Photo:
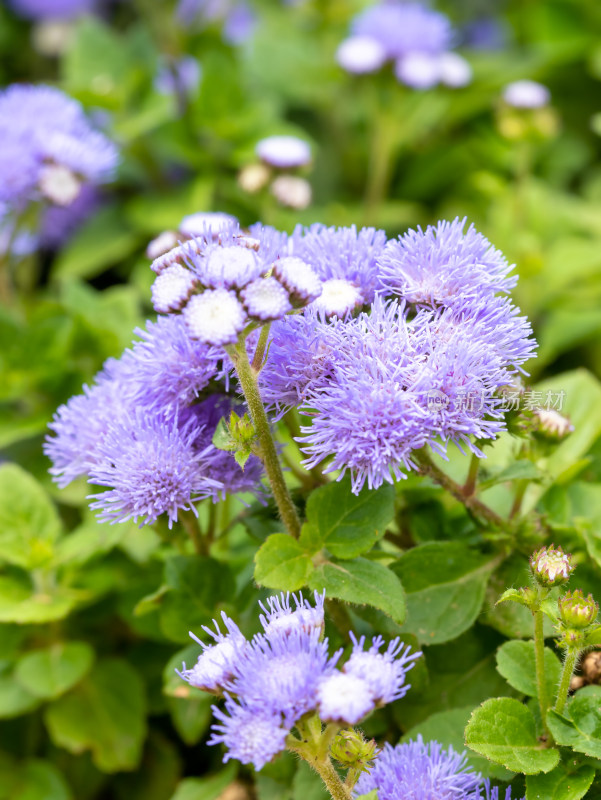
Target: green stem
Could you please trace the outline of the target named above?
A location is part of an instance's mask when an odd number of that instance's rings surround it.
[[[376,115],[372,137],[365,195],[365,204],[364,219],[366,225],[377,223],[379,209],[382,203],[386,198],[391,177],[398,137],[396,120],[387,111],[380,108]]]
[[[546,716],[549,706],[545,679],[544,656],[544,652],[543,613],[539,605],[538,609],[534,612],[534,635],[535,657],[535,666],[538,696],[543,727],[547,738],[550,735],[547,727]],[[538,600],[543,600],[540,596]]]
[[[477,517],[490,525],[503,529],[507,528],[507,522],[482,502],[472,495],[466,496],[464,488],[438,467],[434,463],[425,449],[413,453],[413,457],[422,472],[426,474],[458,500]]]
[[[265,353],[267,346],[271,324],[267,323],[262,327],[261,331],[251,366],[254,371],[258,374],[261,370],[263,366],[265,357]]]
[[[293,409],[282,418],[291,437],[293,443],[301,455],[303,454],[296,439],[301,436],[301,431],[297,411]],[[303,467],[301,467],[305,473],[306,477],[311,476],[311,487],[314,488],[329,483],[328,479],[317,466],[307,470]]]
[[[515,519],[519,514],[526,491],[529,485],[529,480],[522,480],[517,483],[517,487],[509,517],[511,519]]]
[[[257,374],[249,362],[246,346],[246,342],[242,340],[235,345],[227,348],[229,354],[233,361],[240,384],[246,400],[259,442],[258,454],[265,468],[278,509],[281,518],[289,534],[295,538],[299,538],[301,525],[299,517],[285,482],[277,452],[259,390],[257,380]]]
[[[480,459],[474,452],[472,454],[467,478],[462,490],[465,497],[469,497],[473,495],[476,487],[478,471],[480,464]]]
[[[564,708],[567,701],[568,694],[571,680],[580,651],[577,649],[569,649],[566,656],[561,677],[556,704],[554,710],[559,714],[563,713]]]
[[[197,555],[208,556],[208,541],[202,536],[198,519],[194,513],[190,511],[180,512],[180,518],[182,525],[192,541],[195,551]]]

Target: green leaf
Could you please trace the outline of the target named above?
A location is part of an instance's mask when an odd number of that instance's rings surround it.
[[[601,686],[586,686],[575,693],[569,703],[567,710],[567,717],[559,714],[551,709],[546,717],[549,727],[558,744],[572,747],[576,751],[601,759]]]
[[[496,657],[498,671],[518,692],[536,698],[538,694],[536,679],[534,642],[514,640],[504,643],[497,652]],[[544,654],[545,680],[548,698],[553,698],[559,682],[562,668],[560,660],[550,648],[545,647]]]
[[[212,717],[211,706],[216,699],[212,696],[197,689],[193,696],[187,697],[168,697],[167,704],[173,724],[178,734],[184,743],[190,747],[196,745],[202,738],[208,730]]]
[[[7,719],[25,714],[37,707],[40,703],[39,699],[17,683],[13,674],[8,673],[0,675],[0,719]]]
[[[97,212],[79,229],[56,259],[53,269],[53,278],[61,280],[70,279],[75,277],[88,279],[96,276],[109,267],[122,261],[133,252],[140,243],[139,235],[128,226],[120,209],[116,207],[107,207]]]
[[[455,638],[471,627],[480,612],[484,598],[487,580],[496,562],[472,550],[460,542],[429,542],[409,550],[391,568],[400,577],[407,593],[407,619],[402,629],[416,635],[421,643],[438,644]]]
[[[540,480],[544,475],[539,468],[529,460],[523,459],[511,463],[508,467],[502,469],[492,476],[478,483],[478,488],[480,492],[499,483],[518,480]]]
[[[297,768],[292,784],[293,792],[292,800],[331,800],[331,796],[327,790],[320,776],[304,761],[300,761]]]
[[[340,563],[330,561],[319,565],[309,579],[309,587],[313,590],[326,590],[326,596],[340,599],[350,603],[361,605],[367,604],[383,611],[398,623],[402,624],[406,616],[405,594],[400,580],[390,569],[378,563],[361,558]]]
[[[593,646],[597,646],[601,645],[601,626],[599,626],[586,636],[584,646],[586,647]]]
[[[77,684],[91,668],[94,658],[94,651],[87,643],[83,642],[56,643],[49,648],[28,653],[20,659],[16,666],[15,677],[19,684],[33,695],[43,699],[56,698]]]
[[[471,705],[471,707],[451,709],[432,714],[424,721],[413,727],[401,737],[401,742],[408,742],[421,735],[425,742],[436,741],[445,747],[452,746],[457,753],[465,750],[464,740],[464,730],[474,709]],[[481,773],[485,777],[493,778],[497,780],[508,781],[512,779],[513,773],[503,767],[493,764],[484,757],[466,750],[467,763],[476,771]]]
[[[9,576],[0,576],[0,622],[12,622],[22,624],[41,624],[61,619],[67,616],[82,597],[82,593],[59,586],[53,587],[48,591],[41,591],[35,592],[28,581],[20,578]]]
[[[526,777],[526,800],[580,800],[585,796],[595,777],[595,769],[589,765],[583,765],[571,772],[567,772],[563,763],[549,773]]]
[[[16,779],[14,784],[11,788],[10,800],[71,800],[72,795],[67,783],[58,768],[47,761],[33,759],[26,762],[16,770]]]
[[[220,772],[216,774],[201,778],[187,778],[181,781],[178,786],[176,791],[169,800],[215,800],[222,795],[227,787],[234,781],[237,771],[237,765],[231,762]]]
[[[116,659],[108,659],[98,663],[91,673],[71,691],[48,706],[45,715],[46,725],[53,743],[77,755],[91,749],[94,764],[103,772],[114,772],[134,769],[139,765],[142,754],[142,747],[146,733],[146,705],[143,683],[136,670],[126,662]]]
[[[530,775],[552,770],[559,763],[559,751],[553,748],[546,750],[537,739],[535,721],[529,709],[517,700],[510,698],[490,698],[473,712],[465,732],[465,742],[472,749],[493,761],[513,771]]]
[[[8,463],[0,466],[0,559],[29,570],[45,566],[52,560],[54,544],[61,531],[61,523],[52,502],[40,484],[30,475],[15,464]]]
[[[300,542],[311,552],[316,552],[325,547],[335,558],[352,559],[370,550],[383,536],[387,527],[394,515],[394,488],[387,484],[376,490],[363,489],[359,495],[352,494],[350,480],[331,483],[317,489],[310,495],[306,508],[307,523],[304,527]]]
[[[505,602],[516,602],[529,608],[530,606],[528,598],[524,591],[519,589],[510,588],[503,592],[495,605]]]
[[[287,534],[276,533],[269,536],[257,552],[255,556],[255,571],[254,576],[257,583],[268,588],[290,591],[295,591],[305,585],[314,569],[311,557],[300,543]]]
[[[361,795],[362,796],[357,796],[356,800],[378,800],[378,794],[377,790],[373,790],[367,794]]]

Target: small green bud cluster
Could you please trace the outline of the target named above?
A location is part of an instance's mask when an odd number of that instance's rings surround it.
[[[339,732],[332,743],[331,749],[331,753],[334,759],[346,767],[357,769],[365,769],[373,759],[377,752],[377,745],[375,740],[365,740],[360,732],[352,729],[348,729]]]
[[[257,435],[253,424],[248,414],[241,417],[232,410],[228,424],[223,417],[219,422],[213,437],[213,445],[219,449],[227,451],[233,451],[237,463],[243,469],[248,459],[255,451]]]
[[[586,637],[591,632],[598,613],[599,607],[590,593],[586,598],[581,589],[567,592],[564,596],[558,599],[559,621],[558,628],[561,637],[558,642],[559,645],[568,649],[579,650],[587,646]]]
[[[561,547],[555,548],[552,543],[549,547],[544,547],[534,553],[530,559],[530,566],[532,574],[536,581],[542,586],[549,588],[560,585],[567,582],[575,568],[572,562],[571,556],[563,551]]]

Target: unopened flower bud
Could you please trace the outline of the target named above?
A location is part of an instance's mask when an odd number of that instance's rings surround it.
[[[538,423],[538,432],[547,438],[556,440],[562,439],[575,429],[568,418],[562,415],[553,409],[543,409],[535,410],[535,417]]]
[[[262,163],[248,165],[241,170],[238,176],[238,184],[244,191],[250,194],[256,193],[266,186],[271,175],[271,171],[267,165]]]
[[[164,231],[152,240],[150,242],[147,247],[146,252],[147,258],[153,261],[164,255],[177,246],[177,234],[172,231]]]
[[[312,193],[311,186],[308,181],[303,178],[291,175],[281,175],[275,179],[270,188],[271,193],[281,205],[297,210],[302,210],[306,208],[310,205],[312,198]]]
[[[80,179],[66,166],[59,164],[47,164],[41,169],[39,186],[41,193],[52,202],[60,206],[69,206],[78,196],[80,192],[82,184]]]
[[[585,636],[582,630],[573,628],[567,628],[562,631],[557,643],[559,647],[578,650],[583,648]]]
[[[555,548],[552,543],[549,547],[545,547],[534,553],[530,559],[530,566],[533,574],[538,583],[546,587],[550,587],[560,585],[568,581],[571,574],[575,568],[571,560],[571,556],[563,551],[561,547]]]
[[[582,590],[579,589],[572,592],[568,592],[558,600],[558,604],[560,616],[565,625],[571,628],[580,629],[585,628],[594,622],[597,616],[598,610],[598,605],[590,593],[585,599]]]
[[[374,740],[366,741],[359,732],[352,730],[342,730],[335,738],[331,747],[331,754],[336,761],[346,766],[354,767],[364,766],[373,759],[376,754],[377,746]]]

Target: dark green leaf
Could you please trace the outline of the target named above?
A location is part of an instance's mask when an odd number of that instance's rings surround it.
[[[559,763],[559,751],[553,748],[545,749],[537,739],[535,721],[529,709],[517,700],[510,698],[490,698],[473,712],[465,732],[465,742],[472,749],[493,761],[513,771],[520,772],[530,775],[552,770]]]
[[[487,580],[495,565],[494,561],[471,550],[464,544],[457,542],[430,542],[409,550],[391,567],[401,579],[407,593],[407,619],[403,629],[416,635],[421,643],[436,644],[454,639],[470,627],[478,616],[483,602]]]
[[[336,598],[359,605],[367,604],[383,611],[400,624],[405,620],[406,613],[405,594],[400,580],[390,569],[376,562],[361,558],[352,561],[338,562],[331,561],[319,565],[309,579],[309,587],[313,590],[326,590],[326,596]]]
[[[549,712],[547,718],[550,730],[558,744],[570,746],[575,750],[584,754],[601,759],[601,687],[592,685],[583,688],[576,692],[570,701],[567,710],[567,716],[560,715],[554,711]]]
[[[49,705],[45,714],[46,724],[53,742],[75,754],[90,750],[95,764],[103,772],[112,772],[135,769],[140,761],[146,730],[146,706],[143,683],[137,672],[127,662],[115,659],[108,659],[98,663],[91,673],[70,692]]]
[[[53,764],[43,760],[33,759],[26,762],[16,770],[15,783],[11,788],[10,800],[72,800],[72,795],[68,785],[59,769]],[[4,797],[1,793],[0,788],[0,797]]]
[[[255,579],[258,584],[273,589],[292,591],[299,589],[306,584],[313,570],[313,564],[310,556],[299,542],[288,535],[275,533],[269,536],[255,555]]]
[[[311,552],[316,552],[325,547],[336,558],[352,559],[370,550],[382,537],[394,514],[394,488],[387,484],[374,491],[366,488],[358,495],[353,495],[349,480],[331,483],[317,489],[310,495],[306,508],[307,523],[302,530],[301,543]]]
[[[563,763],[549,773],[526,777],[526,800],[581,800],[587,793],[595,777],[595,770],[592,766],[584,765],[575,770],[568,773]]]
[[[180,782],[175,793],[169,800],[215,800],[222,795],[227,787],[234,781],[237,771],[237,765],[231,762],[219,773],[201,778],[186,778]]]

